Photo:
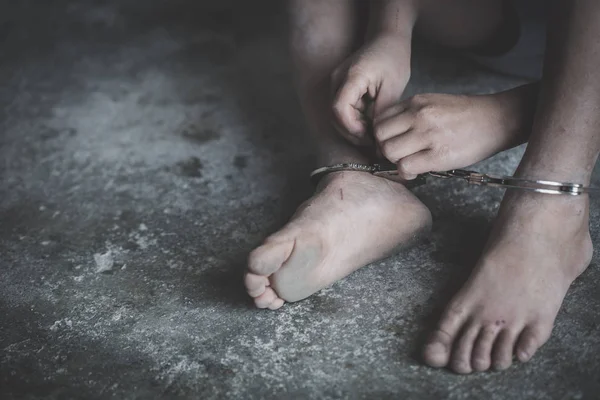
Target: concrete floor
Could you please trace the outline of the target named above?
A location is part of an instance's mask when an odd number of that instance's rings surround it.
[[[499,190],[470,188],[460,183],[438,181],[415,191],[433,211],[436,223],[430,240],[393,258],[367,267],[309,299],[274,312],[253,309],[242,288],[241,278],[247,252],[286,220],[298,202],[310,194],[311,150],[304,140],[305,129],[291,88],[283,38],[284,14],[270,2],[208,2],[173,0],[1,1],[0,7],[0,398],[238,398],[243,399],[412,398],[563,399],[596,398],[600,389],[600,301],[598,260],[575,282],[560,313],[552,339],[529,365],[515,365],[505,373],[485,373],[464,377],[420,365],[416,351],[443,304],[465,279],[483,242],[502,195]],[[417,51],[409,92],[488,92],[516,84],[516,80],[486,73],[465,62],[428,49]],[[511,173],[523,149],[516,149],[478,166],[490,172]],[[600,197],[592,198],[592,236],[596,240],[600,231]]]

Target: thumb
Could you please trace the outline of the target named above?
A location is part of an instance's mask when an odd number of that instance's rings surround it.
[[[397,166],[398,176],[407,180],[413,180],[419,175],[433,170],[432,166],[435,160],[435,153],[430,149],[415,153],[403,158],[397,162]]]
[[[368,80],[360,76],[354,75],[349,75],[339,88],[334,98],[333,105],[333,112],[337,123],[350,134],[356,136],[361,137],[365,135],[367,126],[364,115],[365,107],[363,96],[368,93],[369,85]]]

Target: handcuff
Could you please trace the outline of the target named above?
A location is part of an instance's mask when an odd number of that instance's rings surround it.
[[[415,179],[408,181],[403,180],[398,177],[397,169],[395,165],[348,163],[341,163],[315,169],[310,175],[312,182],[316,184],[321,178],[330,173],[346,171],[355,171],[364,172],[387,179],[401,182],[412,188],[424,185],[428,177],[444,179],[461,179],[472,185],[493,187],[497,188],[525,190],[539,193],[577,196],[592,193],[600,193],[600,188],[585,186],[581,184],[546,180],[538,180],[505,176],[490,175],[468,170],[458,169],[446,171],[434,171],[418,175]]]

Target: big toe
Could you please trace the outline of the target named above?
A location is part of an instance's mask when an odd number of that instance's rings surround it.
[[[464,308],[458,306],[453,302],[446,310],[442,316],[438,327],[432,334],[424,349],[423,355],[424,361],[427,365],[438,368],[447,366],[451,356],[453,343],[458,334],[467,314],[464,312]]]
[[[248,267],[249,271],[257,275],[267,276],[272,274],[277,271],[290,256],[293,250],[295,244],[295,240],[288,240],[286,241],[265,241],[265,243],[251,252],[248,259]]]
[[[447,333],[438,329],[432,335],[430,339],[424,348],[423,355],[424,360],[427,365],[437,368],[444,367],[448,364],[450,358],[451,352],[452,337]]]

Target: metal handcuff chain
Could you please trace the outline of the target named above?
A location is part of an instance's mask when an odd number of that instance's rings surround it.
[[[600,188],[591,187],[587,187],[581,184],[546,180],[538,180],[514,177],[512,176],[498,176],[485,174],[473,171],[458,169],[436,172],[435,171],[419,175],[416,179],[405,182],[408,187],[412,188],[426,184],[426,177],[431,177],[443,179],[461,179],[472,185],[511,189],[526,190],[546,194],[570,195],[575,196],[592,193],[600,193]],[[333,172],[350,171],[358,171],[365,172],[388,179],[398,181],[397,176],[396,165],[385,166],[378,164],[341,163],[315,169],[311,174],[311,179],[315,184],[324,176]]]

